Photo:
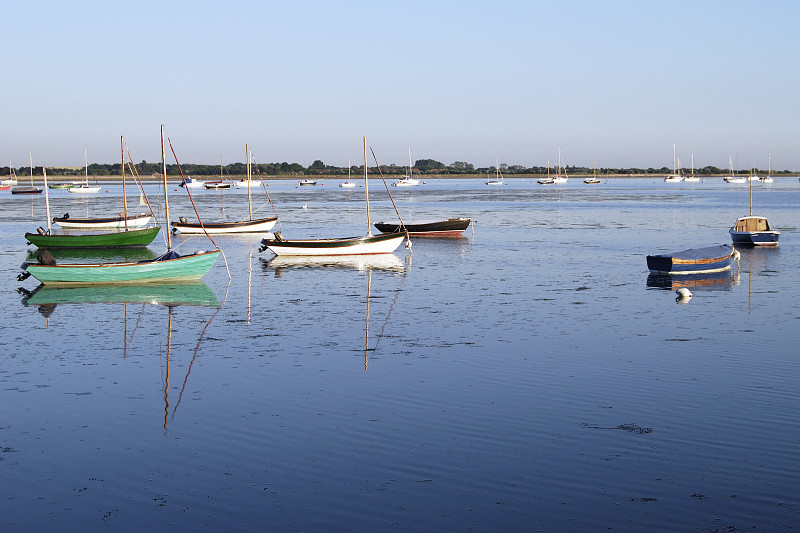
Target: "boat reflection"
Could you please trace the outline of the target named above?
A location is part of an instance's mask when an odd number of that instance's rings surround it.
[[[94,249],[90,248],[78,249],[48,249],[58,263],[63,260],[70,262],[90,263],[99,262],[132,262],[150,260],[155,259],[156,255],[153,251],[146,247],[137,247],[135,248],[100,248]],[[27,262],[36,263],[38,260],[39,249],[35,248],[27,252]]]
[[[738,271],[727,270],[720,272],[680,275],[676,275],[655,273],[650,273],[647,278],[647,288],[670,290],[677,290],[681,288],[688,288],[692,290],[731,290],[733,286],[738,282]]]
[[[24,295],[22,302],[24,306],[53,306],[61,304],[124,303],[136,303],[171,306],[204,306],[219,307],[219,302],[211,289],[202,281],[181,283],[114,285],[70,287],[57,287],[40,284],[36,289]]]
[[[264,270],[275,270],[275,277],[281,277],[286,270],[312,269],[341,269],[363,271],[371,271],[375,270],[399,272],[404,272],[405,268],[404,262],[393,254],[376,254],[374,255],[327,256],[311,256],[307,257],[295,256],[274,256],[267,260],[261,259]]]

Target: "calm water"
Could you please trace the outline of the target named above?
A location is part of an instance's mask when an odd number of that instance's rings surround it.
[[[717,180],[675,186],[655,180],[618,180],[590,187],[579,182],[548,188],[517,180],[491,189],[479,181],[429,181],[418,188],[391,191],[405,218],[471,216],[476,222],[460,240],[413,240],[413,255],[401,248],[389,260],[318,264],[272,261],[270,252],[257,253],[258,237],[218,237],[233,279],[221,259],[201,283],[172,289],[38,291],[25,304],[17,286],[33,291],[36,280],[16,281],[19,264],[29,255],[23,234],[45,223],[45,199],[0,194],[0,258],[6,281],[1,304],[0,379],[0,513],[5,530],[141,531],[145,529],[303,531],[783,531],[800,529],[800,405],[798,239],[800,188],[795,177],[754,189],[755,210],[783,232],[779,249],[743,249],[740,265],[727,278],[704,280],[688,304],[676,303],[674,290],[648,277],[644,255],[729,242],[727,228],[748,210],[747,189]],[[269,187],[287,238],[359,235],[366,229],[363,188],[346,191],[328,179],[323,186],[298,188],[295,182],[272,182]],[[120,187],[86,199],[55,190],[51,213],[100,216],[121,210]],[[198,191],[195,199],[205,219],[246,218],[246,193]],[[377,180],[371,180],[372,221],[391,220],[395,214]],[[184,190],[170,193],[171,217],[193,216]],[[178,251],[210,248],[204,239],[176,237]],[[272,213],[263,191],[252,193],[259,215]],[[153,256],[165,247],[159,240],[135,258]]]

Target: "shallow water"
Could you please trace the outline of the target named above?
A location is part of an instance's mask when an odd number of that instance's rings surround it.
[[[44,198],[0,196],[0,261],[8,279],[2,298],[0,464],[1,512],[8,530],[139,530],[173,525],[187,530],[380,531],[793,530],[800,528],[800,415],[798,411],[798,239],[800,188],[794,178],[754,188],[754,210],[783,232],[778,249],[742,249],[740,263],[729,276],[693,285],[691,301],[677,304],[673,286],[648,277],[644,255],[729,242],[727,229],[748,210],[748,189],[713,180],[691,185],[636,179],[549,187],[513,180],[501,187],[488,187],[478,180],[431,180],[417,188],[391,191],[404,218],[471,216],[475,222],[460,240],[414,239],[412,253],[402,248],[387,260],[300,264],[257,252],[258,237],[217,237],[233,279],[221,259],[203,281],[175,293],[143,290],[126,294],[36,292],[25,305],[16,287],[34,290],[36,280],[16,281],[19,265],[28,255],[23,234],[45,223]],[[286,238],[360,235],[366,228],[363,188],[344,190],[328,179],[323,186],[298,188],[294,181],[268,183]],[[51,197],[52,215],[104,215],[121,210],[120,186],[106,185],[102,194],[84,199],[56,190]],[[199,210],[207,220],[248,216],[245,191],[192,191]],[[393,220],[394,210],[378,180],[370,180],[372,220]],[[171,218],[194,216],[184,190],[170,190]],[[207,240],[176,236],[173,243],[180,252],[210,248]],[[251,191],[258,215],[273,212],[262,190]],[[158,254],[165,246],[158,240],[145,253]],[[146,186],[151,200],[159,200],[156,185]]]

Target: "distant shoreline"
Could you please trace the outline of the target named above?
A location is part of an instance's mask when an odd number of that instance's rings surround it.
[[[311,179],[316,180],[345,181],[348,177],[340,175],[327,175],[311,176],[307,175],[287,176],[281,175],[279,176],[261,176],[266,181],[277,181]],[[451,180],[461,179],[476,180],[488,179],[486,175],[472,174],[457,175],[447,174],[417,174],[416,177],[423,181],[428,179]],[[668,174],[606,174],[596,177],[601,180],[614,179],[658,179],[663,180]],[[540,174],[517,174],[510,176],[503,176],[506,181],[538,180],[546,175]],[[89,182],[121,182],[121,176],[105,175],[96,178],[90,177]],[[48,178],[48,183],[61,183],[78,181],[75,176],[54,176]],[[146,175],[140,177],[141,181],[150,183],[163,181],[163,176]],[[723,179],[727,174],[705,175],[698,176],[701,180],[710,179]],[[574,174],[567,177],[571,179],[582,180],[595,176],[591,174]],[[242,181],[247,176],[231,175],[225,177],[224,181]],[[778,176],[772,174],[774,179],[797,178],[800,174],[782,174]],[[220,178],[213,176],[191,176],[202,181],[216,181]],[[181,181],[181,176],[167,175],[168,182]],[[18,184],[30,183],[30,177],[18,178]],[[42,176],[33,176],[33,183],[43,183]],[[392,175],[384,178],[388,181],[396,181],[400,176]],[[371,173],[370,180],[380,180],[381,176]],[[363,177],[351,177],[351,181],[363,180]],[[126,180],[132,181],[130,176],[126,176]],[[258,182],[260,177],[253,180]]]

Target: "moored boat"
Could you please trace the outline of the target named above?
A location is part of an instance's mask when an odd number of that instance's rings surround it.
[[[780,235],[780,231],[772,229],[765,217],[751,215],[738,218],[735,224],[729,231],[733,244],[742,244],[758,246],[777,246]]]
[[[62,217],[55,217],[51,220],[63,228],[84,229],[115,228],[121,228],[144,227],[151,221],[152,215],[145,213],[136,215],[97,218],[80,218],[70,217],[68,212]]]
[[[263,239],[259,251],[262,252],[268,249],[277,255],[312,256],[335,255],[357,255],[388,254],[396,250],[407,236],[405,232],[376,235],[371,234],[369,198],[368,168],[366,154],[367,143],[365,136],[363,140],[364,160],[364,174],[367,223],[368,230],[366,236],[328,239],[284,239],[280,232],[276,232],[272,238]]]
[[[78,234],[68,233],[48,233],[41,228],[35,233],[26,233],[25,237],[29,243],[41,248],[91,248],[98,247],[109,248],[132,247],[143,247],[149,245],[155,238],[160,231],[160,227],[151,227],[131,229],[127,231],[104,231],[93,233],[82,233]]]
[[[737,252],[732,246],[726,244],[715,246],[683,250],[679,252],[651,255],[647,256],[647,266],[651,272],[674,274],[686,274],[709,273],[727,270],[731,268],[731,262]]]
[[[373,225],[384,234],[398,233],[407,231],[410,235],[426,237],[459,237],[467,229],[472,219],[468,217],[462,217],[442,220],[417,220],[405,222],[378,222]]]
[[[300,186],[313,186],[317,185],[317,181],[309,179],[303,179],[298,182]]]

